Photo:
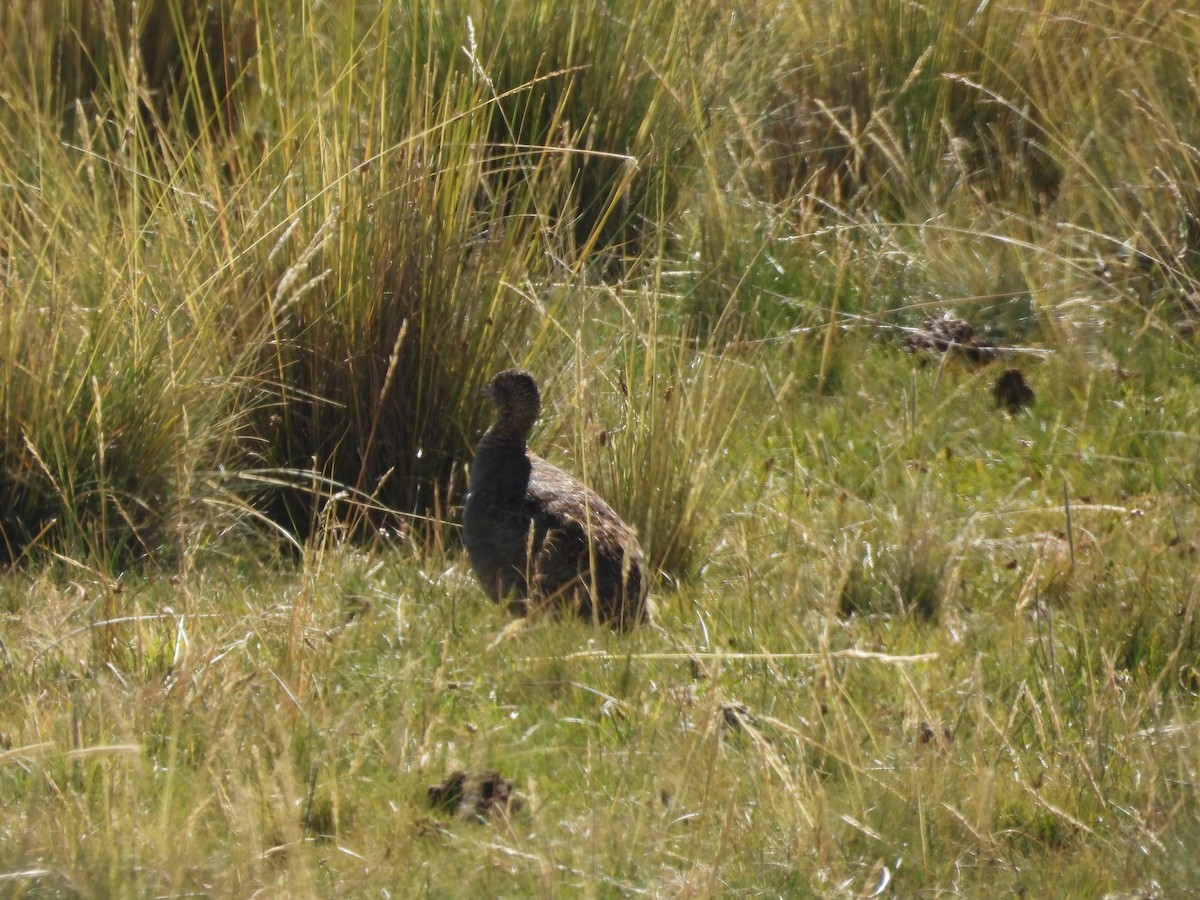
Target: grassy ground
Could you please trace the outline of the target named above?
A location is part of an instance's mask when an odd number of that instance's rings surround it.
[[[1047,1],[1032,9],[953,1],[724,4],[592,3],[268,5],[228,0],[197,14],[179,4],[13,5],[0,18],[0,896],[629,896],[1180,896],[1200,882],[1200,557],[1198,356],[1200,19],[1191,7]],[[547,400],[537,450],[583,476],[635,523],[654,566],[662,632],[617,635],[572,621],[511,622],[476,586],[456,539],[463,467],[489,413],[475,394],[490,373],[516,363],[535,370]],[[903,349],[904,338],[947,311],[1008,350],[990,365]],[[503,778],[516,800],[433,803],[430,790],[458,772]],[[992,385],[1018,367],[1037,398],[1013,415],[997,410]]]

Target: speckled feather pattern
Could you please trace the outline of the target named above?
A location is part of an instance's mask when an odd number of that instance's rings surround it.
[[[652,622],[651,608],[642,579],[642,554],[633,531],[605,501],[571,475],[527,450],[528,436],[540,412],[540,395],[532,376],[520,370],[510,370],[497,375],[485,390],[498,407],[498,417],[480,441],[472,464],[469,491],[463,515],[464,541],[474,570],[489,597],[525,614],[532,607],[565,608],[620,628]]]

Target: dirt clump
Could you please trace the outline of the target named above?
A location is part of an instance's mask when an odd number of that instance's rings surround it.
[[[512,782],[502,777],[497,771],[491,770],[475,773],[461,770],[453,773],[440,783],[429,787],[427,792],[430,805],[434,810],[470,819],[485,821],[497,814],[506,816],[518,811],[524,806],[524,799],[514,790]]]
[[[1000,375],[995,384],[993,392],[997,408],[1004,409],[1011,414],[1015,414],[1024,408],[1032,405],[1035,399],[1035,393],[1019,369],[1008,369]]]
[[[919,328],[907,329],[903,344],[906,351],[910,353],[948,354],[954,357],[960,357],[975,365],[984,365],[996,359],[998,351],[993,343],[979,337],[974,327],[966,321],[944,314],[926,318]]]

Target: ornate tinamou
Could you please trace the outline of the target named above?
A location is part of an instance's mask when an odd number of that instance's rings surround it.
[[[527,450],[527,439],[541,411],[540,392],[530,373],[515,369],[497,374],[484,391],[498,406],[498,417],[480,440],[471,466],[469,488],[463,516],[464,542],[475,572],[490,597],[523,614],[542,606],[574,608],[581,618],[594,618],[620,629],[652,622],[652,609],[643,584],[641,551],[633,531],[603,499],[570,475]]]

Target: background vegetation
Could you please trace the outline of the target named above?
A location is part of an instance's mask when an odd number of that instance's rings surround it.
[[[1200,880],[1200,628],[1199,611],[1200,6],[1116,0],[724,2],[301,2],[59,2],[0,8],[0,802],[0,893],[10,896],[657,894],[1173,896]],[[490,413],[476,393],[494,371],[517,363],[536,371],[548,401],[537,449],[593,483],[638,529],[653,565],[664,634],[611,635],[571,621],[510,624],[474,584],[455,535],[466,460]],[[949,313],[1006,350],[986,368],[950,354],[904,352],[904,338]],[[506,777],[521,802],[473,813],[430,807],[428,789],[462,769]],[[1037,392],[1032,408],[998,412],[991,385],[1017,367]]]

